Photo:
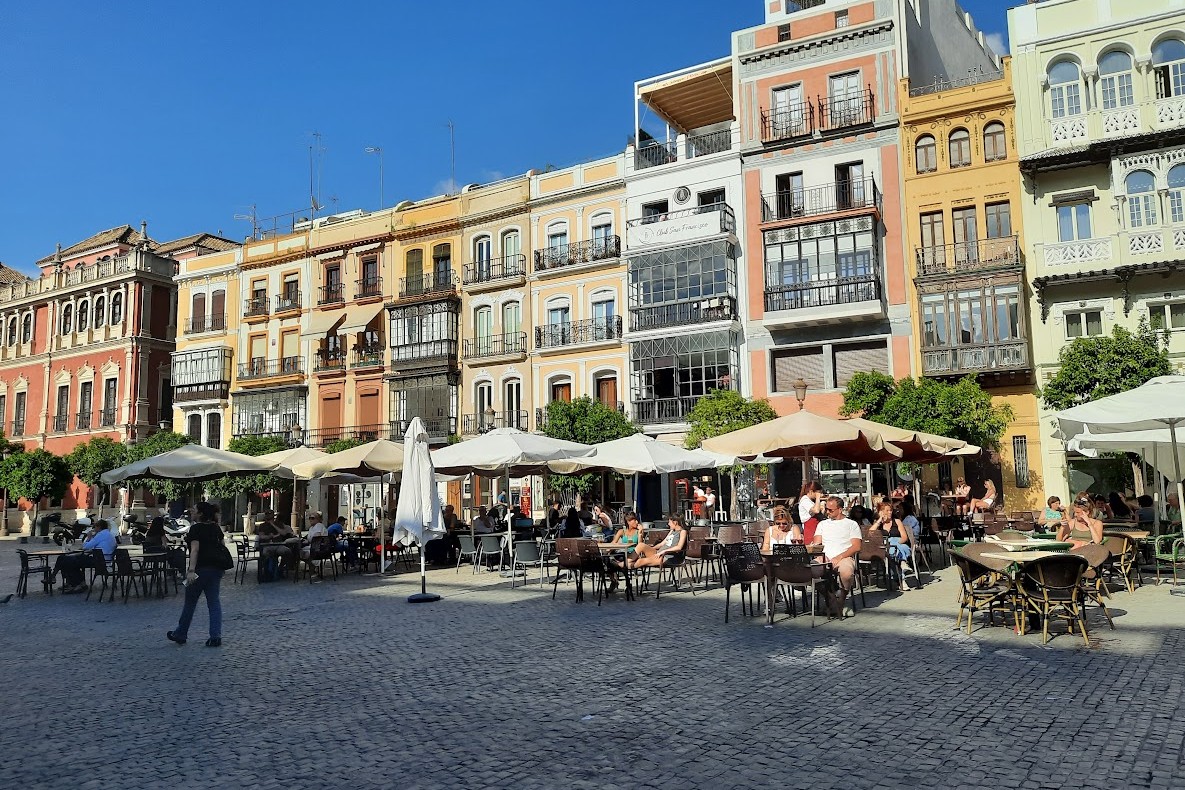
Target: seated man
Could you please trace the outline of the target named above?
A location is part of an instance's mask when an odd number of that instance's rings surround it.
[[[315,511],[309,515],[309,521],[310,525],[307,536],[308,545],[301,548],[301,555],[302,560],[306,560],[310,558],[314,540],[320,538],[323,540],[331,540],[329,537],[328,529],[322,522],[321,513]]]
[[[841,616],[846,613],[845,608],[846,597],[855,586],[856,558],[862,544],[862,535],[859,525],[844,515],[842,499],[831,495],[825,502],[826,519],[821,522],[816,529],[815,540],[816,545],[821,543],[824,556],[838,575],[840,584],[838,594],[828,596],[833,616]]]
[[[1137,497],[1137,511],[1138,521],[1140,525],[1150,525],[1154,523],[1155,517],[1154,498],[1150,495],[1144,494]]]
[[[479,506],[478,515],[473,522],[473,532],[476,534],[487,534],[496,532],[497,530],[493,523],[493,521],[489,515],[486,506]]]
[[[62,593],[67,594],[85,591],[88,586],[85,581],[84,569],[94,567],[94,560],[89,553],[73,553],[60,556],[55,564],[54,575],[61,573],[63,578]],[[95,534],[83,544],[83,552],[89,552],[96,548],[101,549],[107,562],[111,562],[117,545],[117,541],[106,520],[100,518],[95,525]]]
[[[256,529],[256,536],[259,547],[261,572],[265,579],[273,579],[293,565],[299,550],[299,540],[286,523],[277,523],[273,511],[268,510],[264,512],[263,522]],[[289,541],[295,541],[295,546],[291,545]]]

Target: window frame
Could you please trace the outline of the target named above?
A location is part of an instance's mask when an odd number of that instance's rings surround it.
[[[994,162],[1006,160],[1008,156],[1008,149],[1006,135],[1006,127],[1002,121],[993,121],[986,124],[983,129],[983,146],[985,162]]]
[[[1097,337],[1106,334],[1105,319],[1105,310],[1101,307],[1085,307],[1064,311],[1063,316],[1064,336],[1067,341],[1072,341],[1079,338]],[[1089,332],[1090,324],[1087,316],[1098,313],[1098,332],[1094,333]],[[1070,330],[1072,318],[1076,319],[1075,323],[1081,328],[1079,334],[1071,334]]]
[[[969,130],[963,126],[951,131],[948,137],[948,166],[952,169],[970,167],[972,163],[971,138]],[[960,149],[956,156],[956,146]]]
[[[915,141],[914,151],[915,155],[915,170],[917,174],[924,174],[936,172],[938,168],[937,163],[937,142],[935,136],[930,134],[925,134],[918,137]],[[923,167],[922,158],[922,154],[924,150],[928,152],[927,166]]]

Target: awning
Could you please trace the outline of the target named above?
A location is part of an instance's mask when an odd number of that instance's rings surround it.
[[[639,87],[639,99],[674,126],[686,132],[733,119],[732,81],[733,77],[731,60],[716,63],[696,71]]]
[[[310,314],[308,327],[303,334],[307,337],[324,337],[348,317],[348,312],[341,310],[332,310],[328,311],[314,311]]]
[[[375,242],[372,243],[353,248],[351,251],[356,254],[372,251],[382,246],[383,242]]]
[[[347,308],[345,312],[347,318],[338,330],[341,335],[360,332],[376,318],[385,309],[383,305],[368,305],[364,306]]]

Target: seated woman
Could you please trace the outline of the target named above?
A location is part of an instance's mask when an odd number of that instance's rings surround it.
[[[888,501],[882,501],[878,507],[878,516],[872,527],[886,533],[889,540],[889,553],[896,566],[896,577],[899,581],[901,591],[908,591],[901,569],[901,565],[909,560],[912,553],[912,535],[910,529],[904,525],[901,519],[901,511],[897,509]]]
[[[1050,496],[1047,501],[1047,505],[1039,519],[1039,523],[1047,532],[1052,530],[1056,531],[1060,530],[1067,520],[1067,515],[1059,497],[1055,496]]]
[[[614,531],[612,519],[608,513],[599,504],[593,506],[592,512],[593,516],[592,530],[600,535],[594,535],[606,541]]]
[[[1101,545],[1104,541],[1102,522],[1092,516],[1093,503],[1087,496],[1074,501],[1071,517],[1061,525],[1058,534],[1058,540],[1067,541],[1075,548],[1092,543]]]
[[[619,569],[623,568],[623,563],[628,563],[641,543],[640,521],[635,513],[627,513],[625,526],[617,531],[609,542],[623,546],[623,550],[619,552],[615,549],[613,553],[613,558],[608,561],[611,566]],[[610,590],[616,589],[619,584],[616,575],[612,578]]]
[[[779,506],[773,509],[773,517],[771,526],[766,529],[763,539],[761,551],[766,554],[772,554],[774,545],[781,545],[804,544],[803,532],[799,526],[791,522],[789,511],[785,507]]]
[[[562,530],[560,537],[565,538],[580,538],[584,537],[583,528],[583,523],[574,507],[570,507],[564,519]]]
[[[1118,491],[1111,491],[1108,497],[1108,503],[1113,518],[1119,519],[1132,520],[1133,514],[1132,510],[1122,496]]]
[[[682,517],[675,515],[669,515],[668,520],[670,531],[664,540],[656,546],[651,546],[643,542],[639,543],[637,549],[632,558],[626,560],[630,568],[649,567],[657,567],[681,563],[686,552],[687,531]]]
[[[969,512],[973,514],[976,513],[981,513],[992,509],[998,500],[998,495],[994,482],[990,479],[985,480],[985,496],[982,498],[973,498],[969,504]]]
[[[161,547],[165,546],[167,542],[164,528],[165,518],[163,515],[158,515],[151,520],[143,540],[143,546],[148,547]]]
[[[968,503],[971,498],[971,487],[965,482],[964,478],[958,477],[954,490],[956,515],[966,515],[968,512]]]

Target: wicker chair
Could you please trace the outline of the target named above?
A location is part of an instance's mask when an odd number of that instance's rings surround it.
[[[757,616],[752,601],[752,587],[756,584],[758,591],[758,608],[762,602],[765,574],[765,565],[758,546],[751,543],[733,543],[721,546],[722,557],[725,569],[725,586],[726,594],[725,623],[729,621],[731,591],[734,585],[740,585],[740,597],[743,615]]]
[[[1139,563],[1138,551],[1136,542],[1129,537],[1118,535],[1109,535],[1105,537],[1103,545],[1110,553],[1110,560],[1102,569],[1111,577],[1117,572],[1121,575],[1129,593],[1133,593],[1135,585],[1142,586],[1142,576]]]
[[[1115,629],[1114,622],[1102,598],[1110,598],[1109,590],[1104,582],[1104,569],[1112,561],[1111,553],[1105,546],[1096,544],[1088,544],[1072,549],[1069,553],[1083,557],[1087,561],[1088,566],[1083,576],[1082,585],[1086,601],[1094,602],[1102,611],[1111,629]]]
[[[49,557],[41,555],[31,557],[25,549],[17,549],[20,561],[20,571],[16,593],[19,598],[26,597],[28,589],[28,576],[39,574],[42,576],[42,584],[45,591],[52,595],[54,581],[52,568],[49,563]]]
[[[774,559],[772,565],[772,571],[778,588],[785,588],[785,597],[788,615],[796,617],[798,613],[797,606],[794,602],[794,590],[802,590],[804,607],[808,605],[806,598],[807,591],[811,590],[811,600],[809,604],[811,613],[811,628],[815,626],[815,613],[818,608],[820,587],[825,591],[834,584],[833,576],[826,566],[821,564],[812,564],[807,549],[804,545],[780,545],[774,547]]]
[[[1017,609],[1013,597],[1013,587],[1006,577],[1002,577],[994,570],[970,558],[964,553],[955,553],[951,555],[959,572],[960,586],[958,601],[959,610],[955,628],[961,627],[964,613],[967,612],[967,634],[971,633],[974,613],[986,607],[988,625],[994,625],[995,607],[1000,604],[1006,604],[1012,607],[1014,622],[1018,623]]]
[[[1027,564],[1024,568],[1019,585],[1027,608],[1042,617],[1043,645],[1049,641],[1049,621],[1056,616],[1069,621],[1071,634],[1075,623],[1080,627],[1084,641],[1088,647],[1090,643],[1083,608],[1085,595],[1082,582],[1089,563],[1084,557],[1072,554],[1059,554],[1045,557]],[[1023,617],[1018,623],[1018,631],[1024,622]]]
[[[1011,525],[1011,529],[1027,533],[1033,531],[1035,527],[1035,513],[1032,511],[1015,511],[1010,513]]]

